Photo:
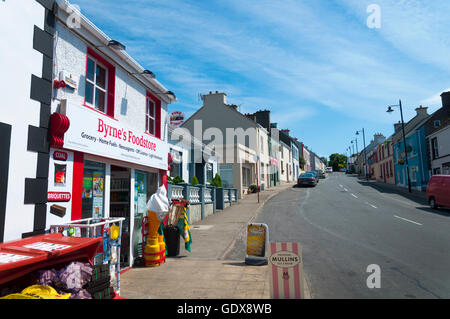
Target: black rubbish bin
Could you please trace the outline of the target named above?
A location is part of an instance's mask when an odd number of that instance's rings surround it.
[[[165,227],[164,228],[164,234],[166,243],[167,255],[168,256],[178,256],[180,251],[180,235],[178,227],[174,226],[167,226]]]

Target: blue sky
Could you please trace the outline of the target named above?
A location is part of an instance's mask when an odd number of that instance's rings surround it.
[[[385,112],[387,105],[396,104],[402,98],[405,120],[411,119],[419,105],[427,106],[430,114],[441,106],[439,94],[450,89],[450,5],[450,1],[388,0],[285,0],[281,1],[247,0],[209,1],[167,0],[153,1],[131,0],[127,1],[107,0],[72,0],[71,3],[79,5],[82,13],[109,36],[125,44],[128,53],[144,67],[153,71],[160,82],[177,95],[178,102],[169,106],[169,111],[183,111],[188,117],[202,105],[198,95],[218,90],[227,94],[228,104],[238,104],[242,113],[254,112],[260,109],[271,109],[271,120],[278,123],[279,128],[287,128],[317,154],[328,157],[332,153],[345,153],[357,130],[365,129],[367,145],[375,133],[381,133],[388,137],[393,133],[393,123],[400,120],[399,111],[389,114]],[[381,29],[372,29],[367,26],[369,4],[378,4],[381,10]],[[364,144],[360,136],[358,145]]]

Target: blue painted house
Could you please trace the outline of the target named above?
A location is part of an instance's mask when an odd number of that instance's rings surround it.
[[[426,139],[424,123],[427,121],[430,115],[427,112],[427,108],[421,106],[416,109],[417,115],[405,124],[406,148],[408,160],[411,184],[411,187],[421,191],[425,190],[430,177],[429,174],[429,170]],[[405,149],[403,141],[403,135],[400,122],[394,125],[395,133],[393,136],[394,162],[396,185],[403,187],[408,187],[405,152]]]

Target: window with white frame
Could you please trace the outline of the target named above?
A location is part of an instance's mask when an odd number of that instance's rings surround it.
[[[155,135],[156,112],[156,105],[154,101],[147,97],[146,114],[146,132],[152,135]]]
[[[99,63],[94,57],[88,56],[87,62],[86,81],[85,96],[85,100],[86,104],[93,107],[99,111],[107,114],[106,106],[107,108],[107,98],[108,94],[107,90],[108,70],[105,66]]]

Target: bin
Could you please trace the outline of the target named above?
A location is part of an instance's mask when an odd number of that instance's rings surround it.
[[[178,256],[180,252],[180,235],[178,227],[174,226],[167,226],[165,227],[164,228],[164,232],[167,256],[171,257],[176,256]]]

